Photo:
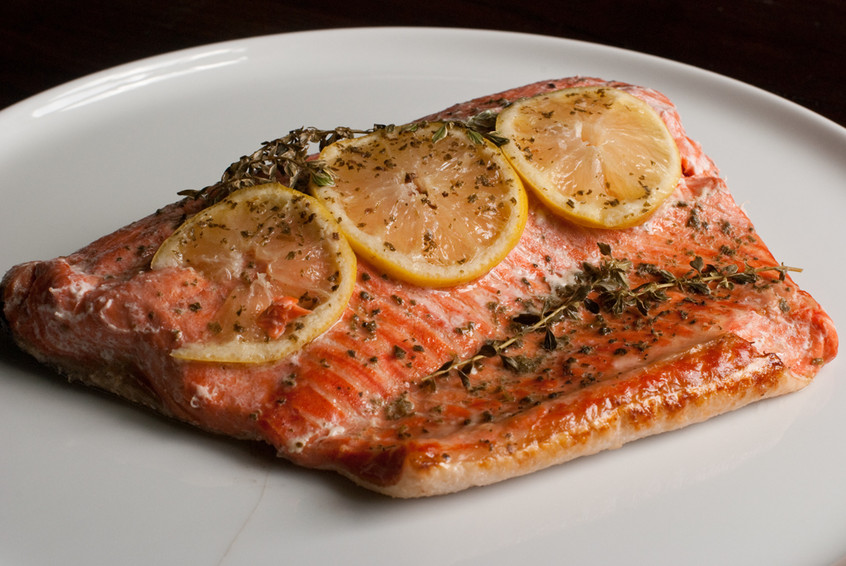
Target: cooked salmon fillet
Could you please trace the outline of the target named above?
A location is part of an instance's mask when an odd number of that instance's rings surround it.
[[[207,205],[202,198],[184,198],[67,256],[14,266],[2,279],[3,324],[23,350],[65,375],[209,431],[271,443],[280,456],[304,466],[337,471],[369,489],[401,498],[442,494],[499,481],[704,420],[755,401],[801,389],[837,353],[838,339],[831,319],[810,295],[800,289],[774,258],[734,200],[714,164],[685,133],[672,102],[655,90],[592,78],[571,78],[537,83],[463,103],[424,118],[462,120],[528,95],[573,86],[607,85],[622,89],[649,103],[662,117],[680,149],[684,174],[675,192],[644,225],[616,231],[582,228],[557,217],[533,200],[522,240],[500,264],[479,280],[449,289],[422,288],[395,280],[360,260],[356,290],[341,320],[295,355],[269,364],[229,364],[178,360],[169,352],[207,327],[219,301],[218,284],[189,269],[150,270],[150,261],[159,246],[185,219]],[[642,301],[613,303],[614,293],[602,293],[624,280],[623,290],[644,290],[650,282],[662,286]],[[509,348],[493,348],[516,336]]]

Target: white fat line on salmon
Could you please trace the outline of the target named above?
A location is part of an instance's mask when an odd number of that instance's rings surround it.
[[[212,399],[211,393],[208,386],[199,385],[195,385],[195,393],[192,397],[190,401],[190,406],[193,408],[198,408],[201,406],[201,402],[205,402]]]
[[[96,287],[90,283],[85,279],[74,279],[70,285],[59,287],[50,287],[49,292],[54,298],[57,303],[63,303],[62,298],[63,296],[72,301],[71,309],[65,308],[60,309],[53,305],[44,305],[41,309],[50,312],[54,312],[55,316],[69,322],[77,322],[83,319],[87,313],[79,313],[75,312],[76,307],[80,304],[85,296]]]
[[[96,288],[94,285],[83,279],[75,280],[67,287],[67,289],[72,298],[77,302],[81,301],[84,296],[89,292]]]
[[[319,438],[327,438],[341,436],[347,431],[346,427],[333,423],[325,423],[320,426],[319,421],[308,417],[308,415],[303,415],[313,426],[314,431],[286,439],[285,446],[286,451],[290,454],[301,454],[307,445]]]

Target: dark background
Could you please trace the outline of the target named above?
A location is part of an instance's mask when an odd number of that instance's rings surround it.
[[[302,2],[183,0],[67,0],[63,1],[1,0],[0,13],[0,108],[72,79],[136,59],[219,41],[293,31],[344,27],[401,25],[481,28],[535,33],[589,41],[661,56],[727,75],[784,97],[846,126],[846,76],[843,53],[846,44],[846,0],[631,1],[591,0],[559,2],[543,0],[473,0]]]

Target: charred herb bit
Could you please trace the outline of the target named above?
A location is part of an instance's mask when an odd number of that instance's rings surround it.
[[[385,407],[385,415],[388,420],[396,420],[413,415],[414,413],[414,404],[408,398],[408,393],[404,392]]]
[[[597,381],[597,377],[595,375],[588,373],[583,376],[579,383],[580,387],[586,387],[591,384]]]
[[[594,314],[606,313],[617,315],[632,309],[644,316],[648,315],[650,308],[669,300],[665,290],[674,289],[685,294],[710,295],[713,288],[732,290],[734,286],[758,283],[762,272],[777,272],[779,280],[783,281],[788,271],[798,272],[802,270],[784,265],[755,267],[746,264],[741,272],[739,265],[731,264],[721,267],[706,263],[697,255],[690,263],[691,270],[680,276],[650,264],[641,264],[635,269],[631,261],[613,257],[611,247],[604,243],[597,243],[603,260],[597,265],[585,262],[575,277],[575,282],[556,290],[557,303],[546,305],[542,313],[523,313],[511,318],[516,325],[515,334],[507,339],[486,342],[476,354],[464,360],[451,360],[422,379],[422,385],[434,388],[434,379],[457,370],[463,385],[468,387],[466,370],[485,359],[498,356],[504,368],[514,371],[523,371],[526,366],[514,357],[504,355],[504,351],[532,333],[544,331],[544,348],[550,350],[553,345],[550,326],[558,320],[575,317],[579,305]],[[653,279],[633,288],[629,285],[629,276],[633,270],[638,276]]]
[[[480,349],[477,354],[484,357],[492,357],[496,356],[498,352],[497,348],[494,344],[489,342],[483,345]]]
[[[470,383],[468,370],[466,369],[466,365],[461,365],[455,368],[463,387],[468,390],[470,389],[471,385]]]
[[[537,324],[542,320],[542,316],[538,314],[534,313],[523,313],[516,316],[511,320],[519,325],[528,326],[533,326]]]
[[[540,365],[542,361],[541,357],[531,358],[522,355],[510,356],[501,355],[501,361],[503,362],[503,366],[516,373],[529,373],[536,370]]]
[[[505,355],[500,355],[500,359],[503,366],[505,368],[516,373],[520,373],[520,365],[515,359]]]
[[[470,321],[462,327],[456,327],[453,329],[455,333],[461,335],[465,335],[472,334],[476,326],[476,322]]]
[[[401,425],[397,430],[397,437],[398,439],[403,440],[411,437],[411,433],[410,433],[407,425]]]
[[[543,348],[548,351],[551,351],[556,349],[558,345],[558,341],[554,334],[550,328],[546,328],[545,333],[543,344]]]
[[[688,218],[686,222],[686,227],[691,228],[695,230],[706,229],[708,225],[708,223],[701,220],[699,216],[699,206],[694,206],[690,211]]]

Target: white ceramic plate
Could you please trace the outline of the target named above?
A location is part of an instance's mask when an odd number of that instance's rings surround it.
[[[846,366],[842,358],[824,368],[812,386],[797,394],[761,403],[709,422],[498,485],[428,500],[394,501],[359,490],[335,475],[296,468],[253,446],[206,435],[65,382],[2,342],[0,365],[0,564],[181,564],[453,564],[494,566],[508,564],[831,564],[846,557]],[[401,123],[465,99],[538,80],[581,73],[657,87],[677,103],[688,131],[714,158],[779,260],[806,268],[797,278],[846,329],[846,299],[843,292],[846,195],[846,130],[784,100],[729,79],[669,61],[592,44],[533,36],[480,31],[425,29],[358,29],[264,37],[173,53],[105,71],[48,91],[0,112],[1,272],[21,261],[65,254],[176,198],[176,191],[211,184],[231,161],[295,127]]]

